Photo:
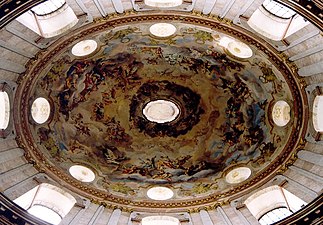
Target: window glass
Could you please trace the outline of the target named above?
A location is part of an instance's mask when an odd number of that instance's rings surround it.
[[[7,93],[2,91],[0,91],[0,129],[5,129],[7,128],[9,123],[10,109],[9,97]]]
[[[175,7],[181,5],[183,1],[181,0],[146,0],[144,1],[146,5],[153,7],[167,8],[168,7]]]
[[[281,208],[277,208],[270,211],[265,214],[259,219],[259,223],[262,225],[269,225],[281,220],[287,217],[293,213],[285,207],[279,207]]]
[[[264,222],[260,224],[271,224],[275,221],[281,220],[282,218],[288,216],[293,212],[300,210],[306,203],[301,199],[297,196],[288,191],[280,186],[274,185],[275,186],[270,186],[260,190],[249,197],[243,202],[247,207],[251,213],[256,219],[264,221]],[[266,217],[265,215],[268,213]],[[273,210],[278,209],[275,211]]]
[[[287,124],[290,120],[291,119],[290,115],[290,111],[291,111],[290,107],[287,102],[281,100],[277,102],[276,102],[274,106],[273,105],[272,116],[274,123],[278,126],[282,126],[280,127],[287,125]]]
[[[147,216],[142,219],[141,225],[180,225],[180,223],[178,219],[174,217],[168,216]]]
[[[263,7],[268,11],[274,15],[282,18],[286,18],[286,19],[290,18],[296,14],[296,12],[281,4],[273,0],[265,0],[263,3]]]
[[[19,16],[16,20],[39,35],[45,38],[50,38],[62,34],[78,23],[78,19],[71,7],[66,4],[64,0],[49,0],[38,5],[34,7],[30,10],[26,12]]]
[[[31,110],[32,117],[36,123],[41,124],[45,123],[48,119],[50,115],[50,105],[47,99],[40,97],[36,99],[35,100],[32,105]]]
[[[316,96],[314,100],[313,109],[313,121],[314,129],[318,132],[323,132],[323,100],[323,96]]]
[[[65,4],[65,0],[48,0],[36,6],[31,9],[35,14],[40,15],[46,15],[51,13],[54,12],[60,8]]]

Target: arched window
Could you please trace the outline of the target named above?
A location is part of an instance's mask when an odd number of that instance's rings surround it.
[[[41,16],[48,15],[56,11],[62,7],[66,4],[65,0],[48,0],[32,8],[31,11],[35,13],[36,15]]]
[[[269,225],[279,221],[287,217],[293,213],[293,212],[288,209],[285,207],[280,207],[275,209],[274,209],[268,212],[259,218],[259,223],[262,225]]]
[[[301,29],[310,23],[291,9],[273,0],[265,0],[263,4],[254,12],[247,22],[250,27],[257,32],[262,35],[272,40],[279,41],[287,37]]]
[[[150,199],[157,200],[161,201],[171,199],[173,197],[174,193],[170,188],[159,186],[155,186],[157,187],[153,187],[149,189],[148,188],[147,195]]]
[[[307,203],[302,200],[296,196],[280,186],[274,185],[261,190],[248,197],[244,203],[255,218],[258,219],[261,224],[271,224],[285,218],[295,212],[302,208]]]
[[[144,3],[148,6],[162,8],[175,7],[181,5],[183,2],[183,0],[144,0]]]
[[[323,100],[323,96],[316,96],[314,100],[313,109],[313,123],[314,129],[318,132],[323,132]]]
[[[64,218],[74,205],[76,202],[75,198],[71,195],[63,190],[53,185],[46,183],[42,183],[21,196],[14,200],[14,202],[26,210],[31,214],[43,220],[52,224],[59,224],[63,218]]]
[[[272,14],[278,17],[288,19],[295,15],[296,13],[296,12],[285,6],[273,0],[265,0],[262,5],[264,8],[265,9]]]
[[[75,25],[78,21],[77,17],[71,8],[67,4],[64,0],[48,0],[34,7],[30,10],[18,17],[17,21],[21,23],[39,35],[46,38],[54,37],[63,33]]]
[[[171,216],[146,216],[148,217],[144,217],[141,222],[141,225],[175,225],[180,225],[180,223],[179,219],[176,218]]]
[[[4,91],[1,91],[0,89],[0,129],[4,130],[8,127],[9,123],[10,113],[10,105],[9,98],[8,94]]]

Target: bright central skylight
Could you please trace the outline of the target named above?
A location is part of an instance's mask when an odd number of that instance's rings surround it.
[[[147,104],[143,109],[143,113],[148,120],[153,122],[162,123],[170,122],[176,119],[179,114],[179,109],[176,104],[170,101],[164,100],[155,100],[157,101],[152,101]]]

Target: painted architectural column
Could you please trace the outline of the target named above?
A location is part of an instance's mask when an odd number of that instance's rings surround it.
[[[306,186],[290,178],[287,175],[283,174],[285,175],[280,175],[288,182],[282,187],[284,188],[288,191],[300,198],[304,201],[306,202],[310,202],[317,197],[317,193],[310,189]]]
[[[32,164],[26,164],[28,163],[21,165],[20,165],[17,167],[8,171],[4,172],[0,174],[1,176],[0,182],[1,184],[1,191],[4,192],[6,191],[15,185],[23,181],[27,178],[31,177],[38,173],[38,171],[34,168]]]
[[[118,225],[118,222],[121,215],[121,210],[119,209],[115,209],[112,214],[107,225]]]
[[[24,72],[25,72],[25,68],[24,66],[13,62],[5,59],[0,59],[0,69],[2,69],[6,71],[9,71],[15,73],[20,74]]]
[[[311,201],[317,196],[319,195],[319,194],[322,190],[322,183],[314,178],[312,177],[316,176],[313,174],[309,175],[309,172],[300,169],[296,169],[296,167],[290,166],[288,170],[285,173],[284,171],[284,176],[285,176],[305,187],[309,190],[315,193],[315,196]]]
[[[208,211],[208,213],[214,225],[223,225],[224,223],[223,219],[221,215],[218,211],[219,210],[216,209]]]
[[[294,61],[310,56],[321,51],[323,51],[323,44],[321,44],[312,48],[310,48],[305,51],[300,52],[297,54],[296,54],[289,58],[289,60]]]
[[[241,205],[237,207],[236,206],[237,213],[245,225],[252,225],[259,224],[258,220],[254,217],[246,206],[246,205],[242,204],[244,205]]]
[[[89,207],[90,203],[89,201],[85,201],[83,207],[77,206],[79,205],[74,205],[74,206],[71,210],[63,219],[60,224],[61,225],[78,225],[80,224],[80,220],[81,218],[84,214],[88,207]]]
[[[301,68],[299,70],[299,75],[302,76],[309,76],[318,74],[322,74],[323,72],[323,62],[318,62]]]
[[[218,211],[223,220],[223,223],[226,225],[233,225],[228,217],[221,206],[219,206],[218,208],[217,206],[217,211]]]
[[[316,174],[302,168],[301,168],[293,165],[289,167],[290,170],[291,168],[291,170],[304,176],[313,180],[314,180],[319,183],[322,183],[323,186],[323,177],[320,176]]]
[[[189,216],[191,215],[187,212],[184,213],[185,218],[189,219],[188,220],[187,222],[183,222],[183,225],[193,225],[191,216]]]
[[[306,161],[323,167],[323,155],[309,151],[305,150],[300,150],[302,151],[299,151],[297,155],[299,159],[302,159]],[[322,147],[323,149],[323,146]]]
[[[0,164],[20,157],[24,155],[24,151],[22,149],[18,148],[13,148],[15,149],[11,149],[3,151],[0,152]]]
[[[11,45],[6,42],[2,40],[0,40],[0,47],[2,47],[19,55],[23,56],[27,58],[31,58],[35,56],[34,55],[26,51],[21,49],[16,46]]]
[[[0,152],[5,151],[16,148],[18,148],[18,146],[15,139],[10,139],[6,138],[8,139],[0,139]]]
[[[132,219],[134,219],[137,215],[137,213],[133,212],[132,211],[129,217],[129,219],[127,225],[133,225]]]
[[[125,225],[127,224],[129,220],[130,214],[128,211],[121,211],[121,213],[118,221],[118,225]]]
[[[192,220],[192,224],[194,225],[198,225],[203,224],[202,220],[199,213],[197,213],[193,212],[195,213],[190,213],[191,218]]]
[[[41,184],[34,178],[36,178],[43,175],[40,174],[36,174],[26,178],[20,182],[7,189],[3,192],[6,196],[12,200],[14,200],[32,189],[38,185]]]
[[[103,212],[104,210],[104,206],[100,205],[95,212],[88,224],[89,225],[96,225],[99,218]]]
[[[207,211],[206,210],[202,210],[199,212],[202,222],[203,225],[213,225],[213,223]]]

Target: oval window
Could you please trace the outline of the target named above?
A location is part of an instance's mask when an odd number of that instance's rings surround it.
[[[174,34],[175,34],[176,30],[177,30],[175,26],[169,23],[155,23],[157,24],[153,24],[149,29],[150,33],[155,36],[158,37],[165,38],[170,36]]]
[[[69,172],[74,178],[82,182],[92,182],[95,178],[95,173],[94,175],[93,171],[86,167],[79,165],[75,165],[70,167]]]
[[[286,125],[290,120],[290,107],[287,102],[283,101],[279,101],[277,102],[276,102],[273,108],[272,112],[272,116],[273,120],[276,125],[281,127]]]
[[[226,181],[231,184],[235,184],[240,183],[246,180],[250,177],[251,174],[251,170],[247,167],[239,167],[230,171],[226,176]]]
[[[170,101],[164,100],[156,100],[150,102],[146,104],[143,110],[144,115],[149,121],[159,123],[163,123],[170,122],[176,119],[179,114],[180,114],[180,110],[176,104]]]
[[[174,193],[173,192],[170,188],[164,187],[152,187],[147,191],[147,195],[150,199],[157,200],[167,200],[173,197]]]
[[[47,99],[43,98],[44,97],[39,97],[34,101],[32,105],[31,110],[32,117],[36,123],[41,124],[45,123],[48,119],[50,115],[50,105]]]
[[[0,92],[0,129],[6,129],[8,127],[10,118],[10,104],[9,97],[7,93],[3,91],[4,92]]]
[[[251,57],[252,57],[253,53],[250,47],[246,44],[242,42],[237,41],[233,41],[228,44],[227,49],[231,55],[232,55],[237,58],[242,59],[247,59]]]
[[[80,57],[86,56],[94,52],[97,48],[97,42],[93,40],[83,40],[74,45],[71,51],[73,55]]]
[[[314,129],[318,132],[323,132],[323,96],[316,96],[314,100],[313,109],[313,123]]]

